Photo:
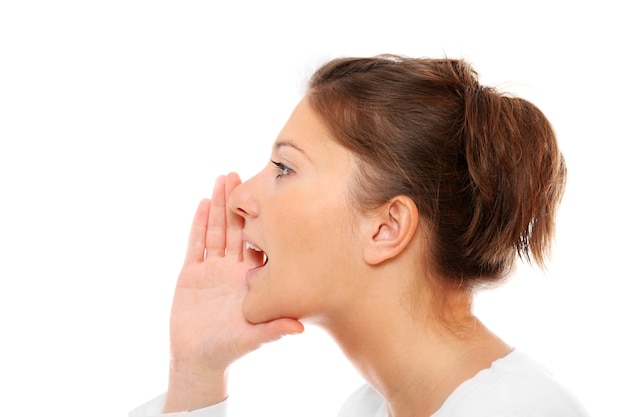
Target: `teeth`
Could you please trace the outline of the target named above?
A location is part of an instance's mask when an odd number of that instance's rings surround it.
[[[252,249],[259,252],[262,252],[262,249],[259,248],[253,244],[247,241],[245,243],[245,248],[248,249]]]

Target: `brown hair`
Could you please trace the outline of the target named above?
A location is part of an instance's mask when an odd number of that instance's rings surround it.
[[[550,123],[539,109],[526,100],[505,95],[492,88],[481,86],[476,72],[466,61],[453,59],[423,59],[383,55],[371,58],[343,58],[330,61],[315,72],[309,83],[308,101],[338,142],[355,153],[362,163],[356,185],[356,200],[366,209],[382,204],[398,194],[411,197],[431,231],[430,263],[438,274],[469,286],[477,283],[491,282],[506,276],[514,265],[516,256],[544,267],[554,232],[555,212],[564,190],[566,167]]]

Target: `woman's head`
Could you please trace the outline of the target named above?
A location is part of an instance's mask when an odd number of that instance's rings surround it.
[[[493,282],[507,275],[517,256],[543,265],[554,233],[555,212],[564,189],[566,168],[550,124],[540,110],[526,100],[505,95],[479,84],[476,73],[466,61],[450,59],[412,59],[395,56],[381,56],[372,58],[348,58],[334,60],[319,68],[310,81],[308,103],[337,142],[355,154],[360,164],[352,189],[353,197],[364,211],[374,208],[398,195],[408,196],[414,201],[420,215],[420,222],[429,234],[428,264],[435,275],[469,286],[479,283]]]

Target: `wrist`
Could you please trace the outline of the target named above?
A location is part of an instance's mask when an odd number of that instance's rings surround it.
[[[168,389],[165,407],[163,412],[168,413],[182,411],[191,411],[217,404],[223,401],[227,398],[227,379],[228,369],[213,369],[207,368],[202,365],[196,364],[189,362],[182,362],[171,358]]]

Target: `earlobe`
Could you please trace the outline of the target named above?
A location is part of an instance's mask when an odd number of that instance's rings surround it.
[[[369,224],[370,236],[368,236],[368,241],[364,249],[364,260],[371,265],[376,265],[386,261],[395,257],[402,253],[412,240],[416,233],[418,224],[418,211],[413,200],[406,196],[400,196],[395,197],[380,207],[375,215],[370,218],[371,223]]]

